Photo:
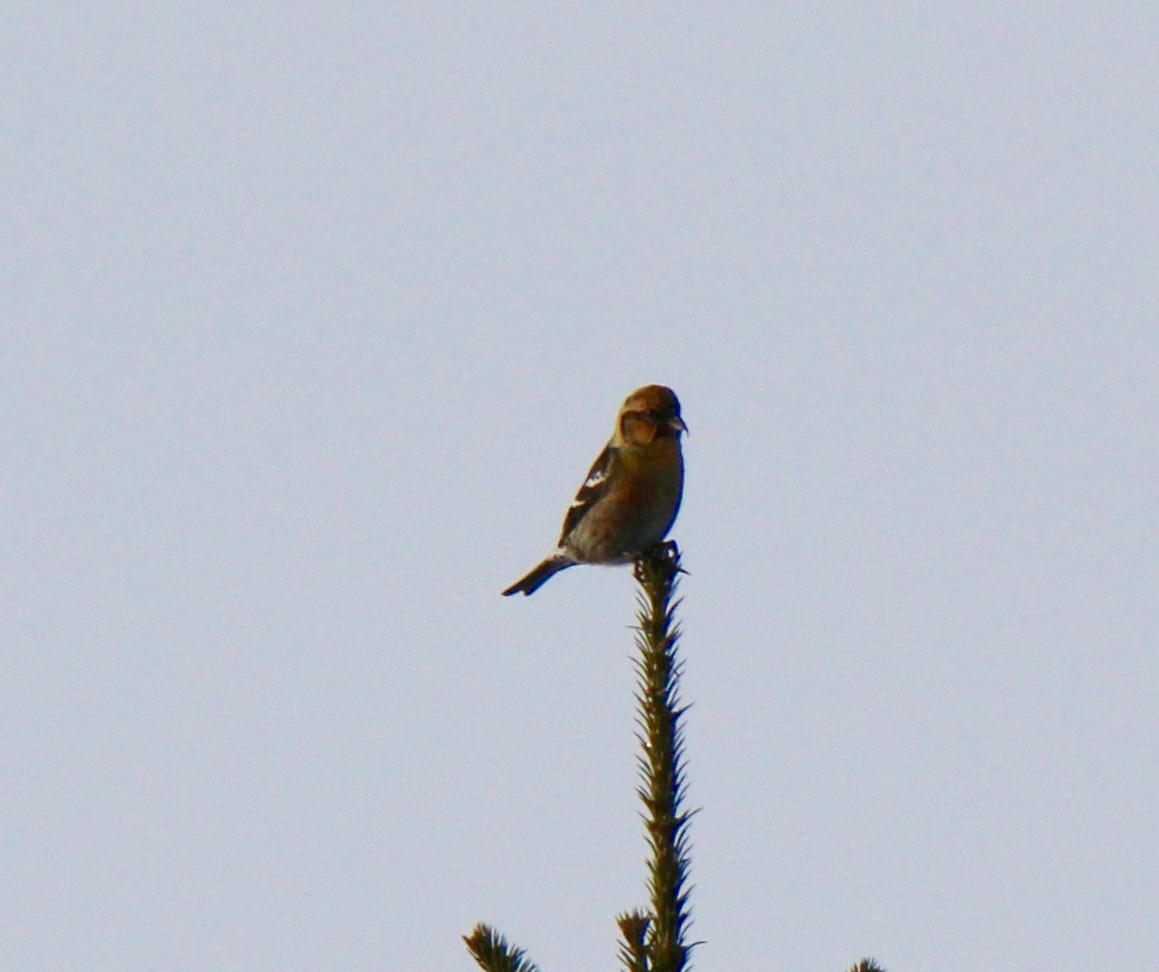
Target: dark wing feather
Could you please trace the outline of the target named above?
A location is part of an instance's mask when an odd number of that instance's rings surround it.
[[[605,493],[612,466],[616,456],[617,450],[610,442],[597,458],[566,514],[558,546],[563,547],[568,537],[576,528],[586,515]]]

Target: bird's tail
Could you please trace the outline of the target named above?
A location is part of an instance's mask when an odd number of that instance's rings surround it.
[[[532,594],[556,573],[575,565],[575,561],[565,556],[557,554],[544,560],[529,573],[510,587],[502,592],[503,596],[508,596],[518,593],[522,593],[527,596]]]

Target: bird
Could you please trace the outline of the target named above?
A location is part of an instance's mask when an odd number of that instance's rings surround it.
[[[502,592],[504,597],[519,593],[530,596],[555,574],[578,564],[626,564],[663,540],[674,523],[681,503],[683,487],[683,463],[680,436],[689,430],[681,416],[679,399],[670,388],[652,383],[631,393],[620,408],[612,437],[597,458],[565,516],[557,549],[516,583]]]

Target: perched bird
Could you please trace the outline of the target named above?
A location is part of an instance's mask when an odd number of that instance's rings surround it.
[[[502,594],[506,597],[517,593],[532,594],[557,572],[579,564],[619,564],[628,563],[664,538],[676,518],[682,497],[683,473],[680,434],[688,429],[681,417],[679,401],[670,388],[650,384],[632,393],[620,408],[613,436],[594,464],[566,514],[557,550]]]

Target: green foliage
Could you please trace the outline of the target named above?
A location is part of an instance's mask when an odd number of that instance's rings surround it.
[[[685,941],[689,922],[689,823],[692,813],[685,810],[686,771],[683,737],[683,719],[686,709],[681,705],[678,690],[682,666],[676,654],[680,630],[674,614],[679,601],[673,599],[681,570],[679,550],[674,542],[667,542],[642,555],[635,563],[635,576],[639,585],[637,637],[637,736],[642,748],[637,760],[641,780],[637,792],[644,806],[643,818],[651,857],[647,863],[650,911],[630,911],[617,917],[621,937],[619,955],[624,972],[686,972],[692,946]],[[488,925],[480,924],[464,939],[471,954],[484,972],[540,972],[536,966]],[[871,957],[850,968],[849,972],[885,972]]]
[[[510,946],[504,937],[485,924],[478,924],[470,935],[463,937],[466,945],[480,967],[488,972],[539,972],[538,966],[525,959],[523,950]]]
[[[619,916],[617,920],[621,933],[622,939],[619,953],[625,972],[649,972],[651,967],[647,947],[648,933],[652,921],[647,915],[637,910]]]
[[[674,614],[678,602],[673,600],[680,569],[679,549],[671,541],[638,558],[634,572],[640,587],[637,635],[637,736],[643,749],[638,759],[641,783],[637,791],[645,807],[644,818],[651,855],[648,865],[648,883],[651,901],[651,920],[645,945],[650,972],[683,972],[688,966],[690,948],[684,938],[689,921],[688,896],[688,824],[691,815],[683,810],[685,787],[682,720],[685,710],[680,704],[678,689],[681,666],[677,659],[678,626]]]

